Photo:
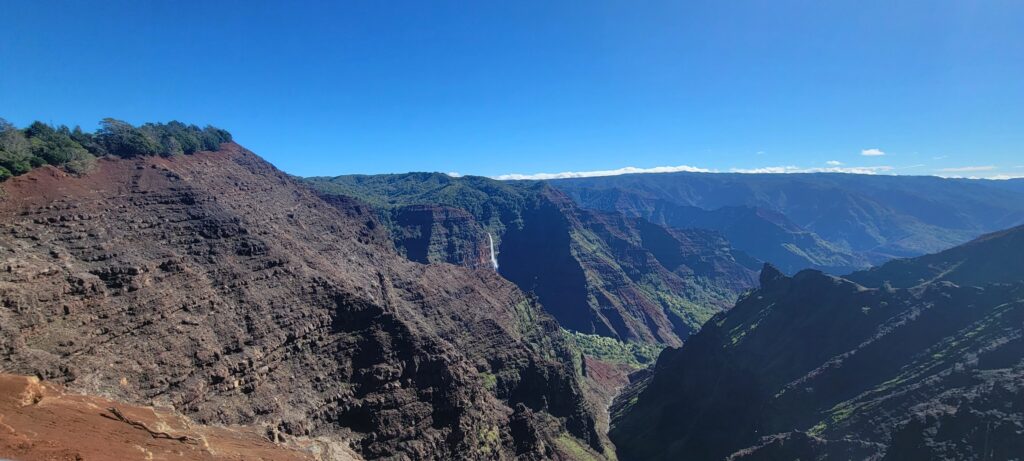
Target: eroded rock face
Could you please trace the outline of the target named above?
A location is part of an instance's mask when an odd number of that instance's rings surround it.
[[[491,267],[490,254],[490,245],[487,234],[471,214],[458,208],[434,205],[410,205],[396,209],[393,214],[394,230],[394,241],[399,251],[411,260],[423,263],[448,263],[473,268],[482,268]]]
[[[732,251],[726,241],[714,232],[695,230],[683,231],[673,230],[636,218],[579,209],[568,197],[554,189],[543,187],[536,206],[522,212],[522,226],[508,229],[502,239],[501,273],[524,289],[536,292],[546,308],[568,329],[620,339],[677,346],[711,316],[730,305],[735,295],[752,285],[755,273],[748,265],[753,261],[741,253]]]
[[[238,145],[225,144],[221,151],[167,159],[104,160],[89,174],[78,179],[46,167],[4,183],[0,214],[0,362],[5,370],[44,377],[79,391],[109,395],[126,401],[169,405],[200,423],[264,425],[287,435],[319,437],[349,442],[365,458],[446,459],[560,458],[568,441],[595,455],[602,447],[592,412],[583,399],[570,354],[553,320],[513,285],[487,270],[472,271],[449,265],[420,265],[397,256],[373,217],[356,201],[329,204]]]

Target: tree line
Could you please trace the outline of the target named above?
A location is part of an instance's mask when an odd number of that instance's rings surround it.
[[[25,173],[34,168],[46,165],[53,165],[77,174],[84,173],[94,165],[97,158],[109,155],[124,158],[159,155],[164,156],[186,155],[201,151],[217,151],[221,143],[232,141],[231,134],[225,130],[211,126],[201,127],[176,121],[165,123],[149,123],[139,126],[134,126],[126,122],[110,118],[103,119],[98,130],[92,133],[83,131],[80,127],[53,126],[37,121],[22,130],[17,127],[0,117],[0,181]]]

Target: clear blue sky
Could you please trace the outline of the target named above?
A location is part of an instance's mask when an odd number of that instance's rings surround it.
[[[107,115],[133,122],[178,120],[225,127],[243,144],[290,173],[302,175],[427,171],[490,175],[686,165],[722,171],[771,167],[819,168],[834,160],[841,167],[891,167],[879,171],[904,174],[1024,175],[1024,1],[721,2],[379,1],[318,2],[22,1],[0,0],[0,115],[21,127],[35,119],[93,129]],[[867,149],[878,149],[886,155],[862,156]]]

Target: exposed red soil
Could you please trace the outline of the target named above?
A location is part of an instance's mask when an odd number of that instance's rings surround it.
[[[27,376],[2,374],[0,378],[0,457],[11,458],[21,461],[140,460],[266,460],[292,461],[317,459],[313,442],[306,442],[304,447],[297,442],[290,446],[275,444],[262,435],[257,427],[220,427],[199,425],[170,410],[129,405],[99,397],[67,393],[62,387]]]

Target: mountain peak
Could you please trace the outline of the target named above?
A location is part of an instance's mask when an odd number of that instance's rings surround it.
[[[762,268],[759,279],[761,289],[771,289],[783,281],[788,280],[788,277],[780,271],[780,270],[770,263],[765,263]]]

